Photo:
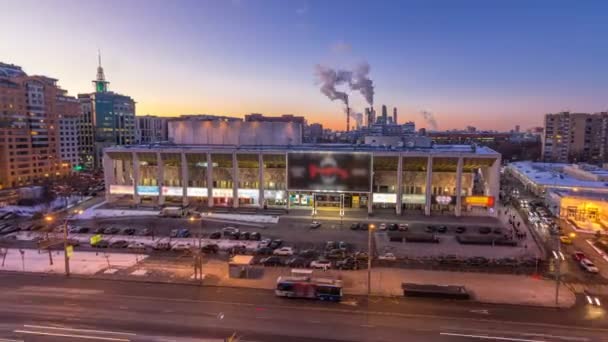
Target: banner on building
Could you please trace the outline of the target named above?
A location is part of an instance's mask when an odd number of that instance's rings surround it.
[[[373,193],[373,202],[371,203],[396,203],[396,198],[397,198],[396,194],[392,193]]]
[[[177,196],[182,197],[183,195],[183,187],[176,187],[168,186],[164,186],[161,188],[163,196]]]
[[[473,206],[486,207],[493,207],[494,205],[494,201],[495,201],[493,196],[467,196],[464,201],[465,205]]]
[[[188,187],[187,190],[187,196],[190,197],[206,197],[208,196],[207,189],[208,188],[196,187]]]
[[[290,152],[288,156],[287,164],[288,172],[287,186],[290,191],[304,191],[371,192],[371,154],[367,153],[343,153],[321,152]]]
[[[119,195],[125,195],[123,194],[129,195],[133,195],[134,193],[134,186],[132,185],[110,185],[110,194]]]
[[[426,196],[423,194],[404,194],[402,197],[402,202],[405,204],[426,204]]]
[[[158,196],[159,194],[159,187],[157,186],[137,186],[137,193],[138,195],[149,196]]]
[[[442,205],[446,205],[455,204],[456,202],[456,198],[455,196],[443,195],[434,195],[432,198],[432,203]]]

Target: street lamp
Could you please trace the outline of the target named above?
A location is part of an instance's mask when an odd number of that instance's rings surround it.
[[[553,253],[554,258],[556,261],[555,280],[556,284],[555,295],[555,303],[556,307],[558,307],[559,299],[559,292],[561,272],[561,261],[566,259],[561,251],[561,245],[559,237],[558,238],[556,234],[557,251],[554,250]]]
[[[369,224],[368,235],[368,262],[367,287],[367,291],[368,297],[371,293],[371,273],[372,261],[371,263],[372,258],[371,254],[372,246],[372,232],[375,228],[375,224]]]

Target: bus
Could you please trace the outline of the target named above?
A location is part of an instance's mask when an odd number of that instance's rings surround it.
[[[277,285],[275,291],[276,296],[292,298],[302,298],[315,299],[339,302],[342,297],[342,281],[340,280],[327,278],[313,278],[302,276],[290,276],[284,277],[282,276],[277,278]]]

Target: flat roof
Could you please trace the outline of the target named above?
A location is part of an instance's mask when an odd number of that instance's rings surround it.
[[[564,167],[573,164],[559,163],[545,163],[537,162],[523,161],[521,162],[514,162],[509,164],[508,167],[518,172],[518,173],[537,185],[551,187],[555,187],[593,189],[608,191],[608,182],[579,179],[562,171]]]
[[[215,150],[270,151],[321,151],[344,152],[412,152],[435,153],[458,153],[480,155],[485,155],[495,157],[499,156],[499,153],[485,146],[459,145],[446,145],[436,144],[431,147],[407,147],[377,146],[358,144],[312,144],[290,145],[193,145],[171,144],[142,144],[138,145],[115,146],[106,148],[105,151],[116,152],[122,152],[134,150],[167,149],[194,150]]]
[[[572,190],[561,189],[557,190],[550,191],[560,197],[570,197],[584,199],[601,201],[608,202],[608,194],[604,193],[600,193],[589,191],[576,191]]]

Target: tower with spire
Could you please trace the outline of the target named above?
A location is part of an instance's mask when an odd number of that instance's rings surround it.
[[[95,92],[102,93],[109,91],[107,90],[109,82],[105,80],[105,77],[103,68],[101,62],[101,54],[99,50],[98,53],[98,60],[97,75],[96,80],[92,81],[94,85],[95,89]]]

